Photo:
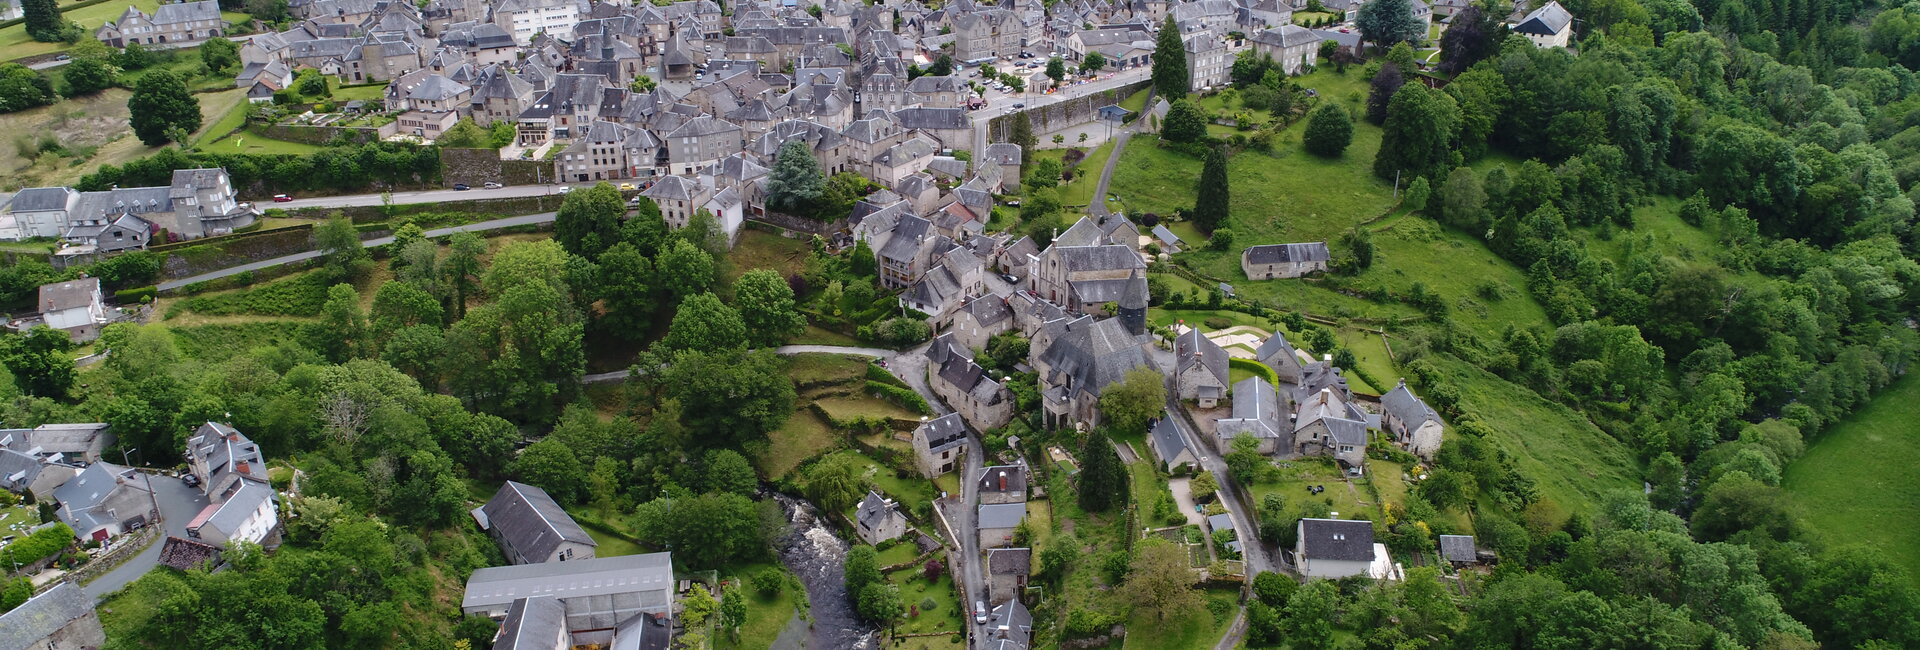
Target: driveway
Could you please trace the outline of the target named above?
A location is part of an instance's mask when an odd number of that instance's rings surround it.
[[[160,283],[156,287],[161,292],[169,291],[192,284],[221,278],[248,272],[317,258],[321,253],[316,250],[278,257]],[[424,231],[427,238],[439,237],[458,232],[480,232],[517,226],[546,223],[554,220],[556,212],[543,213],[504,218],[464,225],[440,228]],[[393,242],[393,236],[385,236],[362,241],[362,246],[368,248],[386,245]]]
[[[149,481],[153,488],[167,536],[186,537],[186,526],[209,502],[199,490],[187,486],[177,478],[148,474]],[[97,599],[119,590],[157,566],[165,538],[156,541],[129,560],[82,587],[84,592]]]
[[[1190,478],[1174,478],[1169,481],[1169,487],[1179,510],[1184,516],[1188,524],[1201,525],[1204,519],[1196,509],[1196,503],[1191,495]]]

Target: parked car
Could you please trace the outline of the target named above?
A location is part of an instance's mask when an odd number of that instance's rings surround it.
[[[290,202],[294,199],[286,194],[277,194],[272,197],[272,202]]]
[[[1015,102],[1012,106],[1017,109],[1024,108],[1025,106],[1024,102]]]
[[[978,601],[974,604],[975,614],[974,619],[977,625],[985,625],[988,621],[988,611],[983,601]]]
[[[469,185],[462,183],[457,183],[452,186],[455,191],[465,191],[470,189]]]
[[[1019,284],[1020,280],[1015,276],[1011,274],[1002,274],[1001,278],[1010,284]]]
[[[190,488],[199,486],[200,481],[199,476],[189,473],[182,476],[181,480],[183,484]]]
[[[575,189],[571,186],[562,186],[558,189],[558,193],[565,194],[569,193]]]
[[[483,183],[483,188],[488,189],[498,189],[504,186],[500,183],[491,181]]]
[[[623,182],[619,184],[618,189],[622,191],[634,191],[639,188],[634,183],[628,182]]]

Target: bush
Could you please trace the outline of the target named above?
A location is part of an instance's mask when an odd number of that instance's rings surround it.
[[[1237,368],[1250,371],[1277,386],[1279,382],[1276,371],[1264,364],[1254,360],[1229,357],[1229,368]]]
[[[276,316],[317,316],[325,300],[329,285],[324,273],[310,273],[270,283],[257,288],[219,295],[197,296],[178,303],[181,309],[207,315],[225,315],[248,314]]]
[[[1231,321],[1225,317],[1208,317],[1203,320],[1203,324],[1208,328],[1212,330],[1217,330],[1224,329],[1231,326]]]
[[[914,391],[896,386],[875,381],[866,381],[867,390],[882,398],[915,412],[927,415],[932,415],[933,411],[924,399]]]
[[[1065,633],[1067,638],[1083,638],[1102,634],[1122,621],[1117,615],[1076,608],[1068,615],[1065,625]]]
[[[10,561],[17,562],[22,565],[30,564],[59,553],[74,543],[75,532],[64,523],[57,523],[32,533],[10,545]]]
[[[156,295],[156,286],[146,286],[117,291],[113,293],[114,302],[123,305],[148,302]]]
[[[777,595],[787,584],[786,575],[777,569],[768,568],[754,575],[750,580],[752,588],[757,592],[765,596]]]
[[[881,383],[902,388],[908,388],[908,385],[902,380],[885,369],[873,363],[869,363],[866,367],[865,372],[865,378],[870,381]]]

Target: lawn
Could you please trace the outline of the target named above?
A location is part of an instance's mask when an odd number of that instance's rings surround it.
[[[1416,282],[1448,299],[1449,314],[1459,323],[1476,327],[1484,335],[1497,335],[1509,324],[1522,327],[1552,328],[1544,310],[1528,291],[1525,273],[1488,249],[1478,238],[1442,226],[1420,215],[1400,216],[1381,226],[1372,238],[1377,250],[1374,265],[1353,280],[1359,286],[1382,286],[1397,295],[1407,295]]]
[[[1510,454],[1521,473],[1537,481],[1542,503],[1556,520],[1573,511],[1591,512],[1600,495],[1608,491],[1640,488],[1638,463],[1623,443],[1597,428],[1580,413],[1451,356],[1435,354],[1426,358],[1461,391],[1461,410],[1471,413],[1494,433],[1486,439]]]
[[[1268,494],[1278,494],[1290,504],[1310,499],[1325,501],[1338,519],[1377,519],[1380,515],[1379,505],[1372,502],[1362,486],[1355,485],[1350,488],[1342,479],[1342,473],[1329,458],[1305,458],[1282,464],[1274,480],[1256,482],[1251,489],[1251,508],[1258,508]],[[1309,493],[1308,488],[1315,485],[1325,487],[1324,492],[1316,495]]]
[[[783,277],[800,270],[811,250],[809,239],[802,237],[791,238],[755,229],[743,229],[735,246],[728,254],[733,280],[749,270],[765,268],[779,271]]]
[[[334,101],[342,103],[353,100],[380,100],[384,98],[386,83],[379,83],[355,86],[335,88],[331,96]]]
[[[789,375],[796,384],[821,383],[835,383],[849,381],[863,377],[868,361],[865,357],[818,353],[805,353],[789,356]]]
[[[28,534],[32,528],[40,523],[36,507],[31,506],[18,505],[0,508],[0,536],[15,536]]]
[[[205,144],[206,138],[218,138],[230,133],[244,125],[246,116],[245,90],[236,88],[229,91],[200,95],[203,119],[218,115],[217,119],[206,120],[201,128],[195,135],[195,144]]]
[[[784,476],[806,460],[838,445],[840,441],[831,429],[808,409],[799,407],[782,427],[770,433],[770,443],[765,449],[754,455],[755,464],[762,476],[771,480]]]
[[[1920,457],[1920,426],[1913,417],[1915,403],[1920,403],[1920,375],[1911,374],[1897,381],[1866,406],[1813,440],[1804,455],[1786,468],[1783,486],[1796,498],[1809,526],[1834,544],[1860,544],[1872,547],[1907,568],[1909,578],[1920,584],[1920,507],[1911,497],[1920,490],[1920,476],[1909,463],[1885,461]]]
[[[641,546],[616,535],[610,531],[595,524],[584,522],[579,522],[581,526],[596,543],[595,557],[610,557],[639,554],[647,551]]]
[[[1238,592],[1231,589],[1208,589],[1203,591],[1203,599],[1209,606],[1192,609],[1175,619],[1163,621],[1151,620],[1139,615],[1133,617],[1127,627],[1128,633],[1123,647],[1129,649],[1176,650],[1203,650],[1213,648],[1226,632],[1234,617],[1233,612],[1238,609]],[[1216,617],[1212,611],[1217,608],[1227,614]]]
[[[1372,386],[1357,373],[1348,373],[1350,387],[1358,391],[1379,395],[1391,390],[1401,377],[1388,356],[1385,344],[1376,332],[1353,328],[1342,328],[1334,331],[1340,344],[1354,353],[1359,370],[1381,384]]]
[[[817,404],[837,421],[855,417],[914,419],[919,418],[920,414],[901,407],[893,403],[861,392],[857,395],[826,398],[815,400]]]
[[[951,576],[944,573],[937,581],[927,581],[919,567],[889,573],[887,579],[900,587],[901,602],[909,608],[909,616],[894,628],[897,633],[924,633],[961,630],[963,613],[958,603]],[[951,642],[950,637],[916,637],[913,642],[929,648],[962,648],[960,644]]]
[[[1144,110],[1148,90],[1143,89],[1118,102],[1118,106],[1134,113],[1138,113]]]
[[[733,588],[748,588],[748,614],[745,622],[740,628],[737,641],[726,634],[715,635],[715,647],[724,650],[766,650],[771,647],[783,627],[796,615],[797,603],[791,592],[799,588],[789,574],[789,586],[773,595],[768,596],[755,592],[750,587],[738,586]],[[744,585],[745,581],[765,570],[778,570],[785,574],[786,570],[773,564],[754,564],[731,568],[728,578],[738,585]]]
[[[789,342],[793,344],[831,345],[858,346],[864,343],[851,336],[823,328],[809,323],[806,328],[801,334]]]
[[[909,478],[900,478],[895,471],[864,455],[853,451],[841,452],[853,457],[862,470],[861,480],[886,495],[891,497],[905,508],[910,508],[918,504],[931,502],[935,496],[934,487],[932,483],[911,473]],[[847,512],[851,514],[852,508]]]
[[[324,148],[316,145],[273,139],[262,135],[252,128],[248,128],[229,138],[212,141],[202,147],[209,152],[222,153],[277,154],[309,155],[320,151]]]

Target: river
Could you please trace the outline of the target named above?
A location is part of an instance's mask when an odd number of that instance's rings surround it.
[[[822,522],[815,507],[803,499],[776,492],[771,495],[787,514],[791,527],[786,536],[774,543],[782,564],[801,579],[807,593],[812,621],[811,636],[807,647],[818,650],[862,650],[879,647],[878,630],[859,620],[845,590],[843,564],[849,545]]]

